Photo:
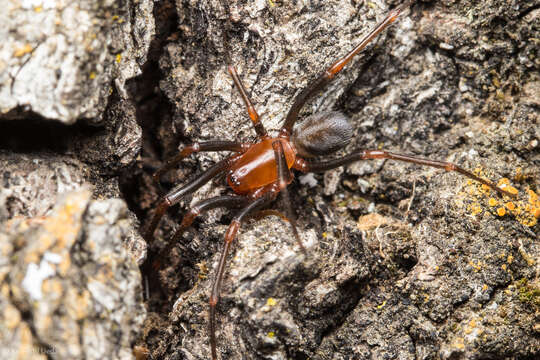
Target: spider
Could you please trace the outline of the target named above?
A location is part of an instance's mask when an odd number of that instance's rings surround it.
[[[459,173],[483,184],[503,195],[513,196],[494,184],[450,162],[438,161],[381,150],[357,150],[346,156],[325,161],[319,161],[312,158],[331,154],[348,145],[354,130],[343,113],[332,111],[313,114],[295,126],[300,112],[306,102],[322,89],[371,41],[398,18],[415,0],[409,0],[392,10],[348,54],[334,62],[325,72],[313,81],[295,97],[294,101],[277,136],[271,138],[263,125],[234,66],[229,64],[228,70],[243,100],[257,136],[256,142],[250,143],[219,140],[193,143],[187,146],[153,175],[155,180],[194,152],[229,151],[234,153],[220,161],[186,184],[177,185],[160,200],[145,235],[147,241],[151,241],[154,232],[166,210],[220,174],[226,174],[227,183],[234,194],[215,197],[196,203],[185,215],[171,242],[161,253],[167,252],[198,215],[215,208],[242,208],[232,220],[224,237],[224,245],[213,282],[210,299],[209,335],[212,359],[217,359],[215,325],[216,311],[228,254],[242,223],[268,205],[281,193],[285,209],[285,216],[274,210],[266,210],[266,214],[279,215],[290,223],[294,236],[302,251],[306,251],[299,237],[294,214],[289,199],[287,187],[293,180],[293,169],[302,172],[322,172],[360,160],[373,159],[388,159],[429,166]]]

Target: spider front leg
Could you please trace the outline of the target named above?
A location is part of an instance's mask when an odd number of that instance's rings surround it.
[[[268,136],[266,130],[260,120],[259,116],[254,107],[239,76],[238,75],[236,69],[233,65],[229,65],[228,70],[231,76],[239,91],[244,102],[254,128],[259,138],[267,138]]]
[[[382,150],[361,150],[340,158],[322,162],[308,162],[304,159],[298,158],[296,162],[292,167],[303,172],[322,172],[328,170],[360,160],[373,159],[388,159],[406,162],[443,169],[447,171],[456,172],[481,183],[491,188],[500,194],[515,197],[515,195],[499,187],[489,180],[481,178],[471,172],[460,167],[450,162],[432,160],[414,156],[394,153]]]
[[[152,242],[154,232],[159,222],[169,207],[177,203],[185,196],[196,191],[210,180],[229,168],[231,164],[233,157],[229,157],[217,163],[199,175],[193,180],[183,185],[179,185],[174,188],[168,193],[167,193],[159,203],[152,219],[145,233],[145,238],[148,243]]]
[[[174,157],[167,160],[164,165],[155,172],[152,176],[155,182],[159,182],[159,180],[163,174],[171,169],[187,157],[194,153],[203,152],[225,151],[229,151],[241,153],[245,152],[249,146],[249,144],[230,141],[223,141],[215,140],[217,141],[199,142],[193,143],[184,147],[180,153]]]
[[[260,140],[268,137],[266,130],[261,122],[258,114],[250,99],[242,82],[238,75],[235,67],[232,63],[231,57],[229,53],[229,43],[228,34],[230,33],[232,25],[231,24],[230,9],[227,1],[221,0],[221,4],[227,15],[227,19],[222,32],[224,47],[226,51],[226,57],[228,65],[228,71],[238,89],[246,107],[249,116],[256,132]]]

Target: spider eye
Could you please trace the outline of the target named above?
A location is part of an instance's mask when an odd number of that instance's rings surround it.
[[[291,139],[300,155],[304,157],[312,157],[326,155],[330,154],[346,146],[350,141],[353,133],[353,129],[345,115],[339,112],[324,112],[311,115],[305,119],[294,128],[293,134]]]

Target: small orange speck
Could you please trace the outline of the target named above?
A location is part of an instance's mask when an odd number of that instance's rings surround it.
[[[502,270],[506,271],[507,269],[507,265],[506,264],[502,264],[501,266]]]
[[[516,169],[516,175],[514,177],[515,181],[519,181],[518,182],[523,180],[524,176],[523,175],[522,168],[520,167]]]
[[[507,209],[511,211],[514,210],[515,210],[516,207],[514,203],[512,202],[507,202],[505,205]]]
[[[513,262],[514,258],[512,255],[508,255],[507,260],[507,261],[509,264]]]
[[[490,187],[485,184],[481,184],[483,185],[481,187],[484,192],[488,192],[490,189]]]
[[[538,201],[538,196],[533,190],[529,189],[528,192],[529,197],[529,201],[530,203],[534,203],[534,202]]]
[[[40,6],[36,6],[35,8],[34,6],[34,11],[37,13],[39,13],[44,9]]]
[[[534,208],[533,214],[535,218],[540,218],[540,208],[536,208],[535,210]]]
[[[473,215],[477,215],[481,213],[482,213],[482,209],[480,205],[477,203],[472,203],[470,206],[470,210]]]
[[[270,306],[274,306],[278,303],[277,302],[273,297],[272,299],[271,297],[267,299],[267,305]]]
[[[497,185],[500,187],[502,187],[504,185],[508,185],[510,184],[510,180],[507,178],[504,178],[500,179]]]
[[[512,194],[516,195],[517,193],[518,195],[518,190],[514,187],[513,186],[509,186],[504,190],[506,190]]]
[[[116,57],[116,62],[119,63],[120,63],[122,59],[122,55],[121,54],[117,54]]]
[[[474,261],[470,261],[469,264],[470,265],[473,267],[475,272],[477,272],[481,270],[482,269],[482,265],[480,261],[476,264],[475,265]]]
[[[13,54],[14,57],[21,57],[28,53],[32,52],[32,47],[31,45],[27,43],[22,47],[15,50]]]
[[[484,292],[488,290],[488,287],[485,283],[482,288],[482,292],[483,290]],[[470,325],[473,326],[475,325]]]
[[[497,210],[497,214],[502,217],[503,216],[507,213],[506,212],[505,208],[501,207],[500,206]]]
[[[497,205],[498,203],[496,199],[492,198],[491,197],[488,201],[489,206],[493,206],[492,207]]]
[[[91,73],[90,71],[89,78],[92,80],[96,78],[96,73],[92,71]]]
[[[464,339],[462,338],[457,338],[455,342],[454,341],[454,346],[459,349],[461,350],[465,348],[464,341]]]

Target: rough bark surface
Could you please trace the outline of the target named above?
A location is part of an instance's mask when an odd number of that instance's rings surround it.
[[[84,118],[93,123],[103,123],[102,117],[113,85],[119,92],[124,92],[125,81],[140,73],[140,67],[145,61],[152,32],[147,30],[153,27],[151,1],[64,1],[25,1],[3,0],[0,21],[3,25],[0,31],[2,42],[0,46],[0,118],[27,120],[30,111],[44,118],[72,125],[78,119]]]
[[[401,18],[305,109],[304,116],[319,110],[345,111],[355,128],[355,137],[346,150],[380,148],[454,162],[496,181],[506,177],[519,191],[519,200],[502,199],[457,174],[390,161],[361,162],[321,175],[301,177],[291,185],[292,199],[310,255],[301,254],[287,225],[275,217],[247,223],[239,235],[229,264],[218,314],[219,353],[223,359],[413,359],[534,358],[540,354],[538,307],[539,229],[533,213],[520,217],[534,205],[539,183],[539,83],[537,41],[540,17],[539,2],[502,1],[418,2],[411,15]],[[383,2],[311,2],[231,1],[230,55],[268,129],[278,129],[295,94],[352,46],[389,8]],[[226,71],[226,51],[222,35],[224,16],[220,1],[177,1],[178,25],[159,62],[164,76],[159,85],[174,112],[154,129],[160,145],[154,149],[170,158],[183,143],[219,138],[249,141],[255,136],[242,102]],[[224,235],[231,215],[219,209],[201,217],[165,261],[171,262],[160,271],[161,291],[155,290],[150,305],[156,312],[148,318],[144,341],[155,358],[209,359],[207,300]],[[189,204],[227,191],[218,184],[209,184],[171,213],[157,234],[158,239],[169,240]],[[166,186],[185,181],[224,155],[198,154],[163,179]],[[147,203],[148,193],[138,203]]]
[[[539,0],[421,1],[376,40],[302,110],[301,119],[317,111],[337,110],[347,115],[354,129],[354,138],[341,155],[357,149],[383,149],[451,161],[518,192],[517,199],[502,198],[462,176],[440,170],[389,161],[362,161],[324,174],[298,175],[289,188],[307,256],[299,250],[288,224],[275,216],[244,223],[229,258],[218,314],[218,352],[221,359],[532,359],[540,357],[540,224],[540,145]],[[268,131],[279,129],[295,95],[356,43],[397,1],[312,1],[228,0],[232,18],[227,47],[223,37],[227,16],[220,0],[170,0],[156,3],[152,18],[129,21],[146,29],[129,59],[147,59],[140,77],[125,84],[126,92],[105,77],[97,90],[83,87],[57,103],[58,108],[86,97],[96,105],[96,113],[70,110],[71,117],[18,107],[3,117],[26,120],[0,122],[0,219],[1,223],[0,302],[6,310],[0,314],[0,342],[24,343],[32,358],[40,348],[48,351],[43,358],[92,357],[90,345],[100,349],[100,358],[210,359],[208,336],[208,299],[225,232],[235,211],[215,210],[199,217],[154,270],[143,269],[142,282],[133,265],[143,261],[146,250],[134,224],[134,213],[145,227],[160,196],[175,185],[195,177],[226,154],[195,154],[154,184],[150,174],[187,143],[213,139],[251,141],[256,138],[241,99],[227,72],[227,57],[236,66]],[[155,234],[154,250],[165,246],[191,203],[231,191],[216,180],[168,211]],[[30,266],[41,267],[57,271],[42,280],[40,301],[31,300],[38,290],[23,285]],[[46,242],[72,261],[67,267],[38,241],[45,234],[59,241]],[[7,53],[9,65],[38,53]],[[92,118],[68,127],[43,121],[43,117],[68,123],[87,116]],[[57,224],[64,216],[74,220],[68,236]],[[108,57],[106,75],[118,71],[113,58]],[[100,337],[91,335],[81,323],[99,327]],[[146,321],[140,303],[147,284]],[[87,334],[82,342],[71,340],[71,334]],[[104,3],[98,14],[118,6]],[[155,21],[155,40],[147,43]],[[123,197],[132,212],[128,212],[117,197]],[[117,246],[128,243],[129,256]],[[113,36],[99,32],[98,40]]]

